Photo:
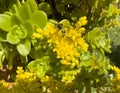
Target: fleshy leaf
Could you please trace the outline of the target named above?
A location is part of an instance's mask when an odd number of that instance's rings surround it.
[[[50,15],[52,12],[51,8],[49,4],[50,3],[44,2],[43,2],[39,4],[38,7],[39,10],[43,10],[47,15]]]
[[[18,15],[19,14],[17,5],[15,4],[13,4],[11,11],[12,13],[16,13]]]
[[[35,71],[36,72],[38,77],[41,78],[45,75],[46,71],[49,70],[49,61],[50,63],[49,58],[48,56],[45,56],[40,59],[37,59],[29,63],[27,67],[30,71],[34,72]]]
[[[21,5],[21,4],[19,0],[17,0],[16,4],[18,9],[20,9]]]
[[[27,0],[26,3],[28,3],[30,7],[32,13],[38,10],[37,3],[36,4],[35,0]]]
[[[70,22],[66,19],[62,20],[58,23],[63,24],[63,26],[68,27],[70,26]]]
[[[44,69],[44,66],[41,66],[40,64],[38,65],[37,66],[37,71],[36,72],[38,77],[40,78],[44,77],[44,76],[46,72]]]
[[[30,6],[26,3],[20,7],[19,12],[19,16],[24,20],[26,20],[30,18],[31,13]]]
[[[35,60],[30,62],[27,66],[27,68],[31,71],[35,71],[37,66],[41,61],[41,59],[37,59]]]
[[[0,69],[3,65],[3,62],[5,58],[5,54],[4,51],[0,51]]]
[[[8,32],[10,30],[11,26],[11,19],[9,15],[4,14],[0,14],[0,28]]]
[[[37,25],[41,28],[43,29],[45,27],[47,20],[47,16],[45,12],[41,11],[37,11],[35,12],[31,15],[30,19],[33,23]]]
[[[18,30],[18,33],[17,33],[20,39],[22,39],[26,38],[27,34],[27,30],[21,25],[20,26],[20,30]]]
[[[17,44],[21,41],[20,40],[17,35],[13,34],[10,32],[7,34],[7,41],[11,44]]]
[[[24,26],[27,31],[27,34],[31,35],[32,34],[34,30],[34,26],[30,20],[28,20],[24,22]]]
[[[18,52],[23,56],[27,56],[29,53],[31,49],[31,45],[30,41],[26,40],[27,41],[23,41],[18,44],[17,47]]]
[[[12,25],[19,25],[23,23],[23,21],[20,16],[16,15],[17,14],[14,14],[11,19]]]
[[[14,25],[11,30],[11,32],[14,36],[14,33],[16,35],[21,39],[22,39],[26,38],[27,34],[27,30],[21,25],[20,26],[16,25]]]

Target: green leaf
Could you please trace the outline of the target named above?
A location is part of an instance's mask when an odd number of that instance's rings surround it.
[[[21,42],[17,45],[17,49],[19,53],[23,56],[27,56],[29,53],[31,49],[31,45],[30,41],[26,40]]]
[[[17,0],[16,4],[18,9],[20,9],[21,5],[21,4],[19,0]]]
[[[46,16],[45,12],[41,11],[37,11],[35,12],[31,15],[30,19],[33,23],[37,25],[41,28],[43,29],[45,26],[47,22],[47,14]]]
[[[9,16],[12,17],[13,13],[8,11],[5,11],[4,14]]]
[[[41,61],[41,59],[37,59],[35,60],[30,62],[27,66],[27,68],[31,71],[35,71],[37,67],[37,66]]]
[[[7,35],[7,41],[11,44],[18,44],[20,42],[20,38],[19,40],[18,35],[12,34],[10,31]]]
[[[26,38],[27,34],[27,30],[21,25],[20,26],[20,30],[19,27],[17,33],[20,39],[22,39]]]
[[[62,20],[58,23],[63,24],[63,26],[68,27],[70,27],[70,22],[66,19]]]
[[[105,47],[106,44],[105,43],[104,38],[100,38],[99,40],[99,44],[101,47]]]
[[[48,56],[45,56],[40,59],[37,59],[33,61],[30,62],[27,66],[27,68],[31,71],[36,71],[37,69],[37,67],[38,65],[44,67],[44,70],[48,70],[47,65],[48,64],[50,63],[49,58]]]
[[[16,13],[18,16],[19,14],[18,8],[16,4],[13,4],[11,11],[12,13]]]
[[[61,4],[56,4],[56,8],[58,12],[59,11],[61,14],[65,14],[66,12],[64,4],[60,3]]]
[[[43,2],[39,4],[38,7],[39,10],[43,10],[47,15],[50,15],[52,12],[51,8],[49,4],[50,3],[44,2]]]
[[[33,23],[29,20],[28,20],[24,22],[24,26],[27,31],[28,36],[32,34],[34,31],[34,27]]]
[[[50,63],[49,58],[48,56],[45,56],[40,59],[37,59],[29,63],[27,67],[30,71],[34,72],[35,71],[36,72],[38,77],[41,78],[45,75],[46,71],[49,70],[49,61]]]
[[[11,19],[12,25],[18,25],[23,24],[23,21],[21,17],[15,14],[14,14]]]
[[[26,3],[29,4],[31,12],[33,13],[38,10],[37,3],[36,4],[35,0],[27,0]]]
[[[42,57],[46,55],[45,52],[47,52],[43,49],[38,48],[40,49],[36,49],[32,48],[30,53],[30,57],[34,59],[37,59]]]
[[[26,38],[27,34],[27,30],[21,25],[20,26],[16,25],[14,25],[11,30],[11,33],[16,35],[21,39],[22,39]]]
[[[24,20],[28,20],[30,17],[31,13],[30,6],[26,3],[20,7],[19,12],[19,16]]]
[[[5,58],[5,51],[0,51],[0,69],[3,65],[3,62]]]
[[[41,67],[40,63],[38,66],[37,64],[37,72],[36,72],[38,77],[40,78],[44,77],[46,72],[43,67],[42,65]]]
[[[11,19],[9,15],[4,14],[0,14],[0,27],[1,29],[7,31],[8,33],[11,27]]]

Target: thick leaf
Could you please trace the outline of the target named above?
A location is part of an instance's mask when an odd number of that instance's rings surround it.
[[[20,39],[22,39],[26,38],[27,34],[27,30],[21,25],[20,24],[20,29],[18,29],[17,33]]]
[[[0,51],[0,69],[3,65],[3,62],[5,58],[5,51]]]
[[[27,68],[31,71],[35,71],[37,67],[37,66],[41,61],[41,59],[37,59],[35,60],[30,62],[27,66]]]
[[[39,10],[43,10],[47,15],[50,15],[52,12],[51,8],[49,4],[50,3],[44,2],[43,2],[39,4],[38,7]]]
[[[12,25],[18,25],[23,24],[23,21],[21,17],[15,14],[14,14],[11,19]]]
[[[24,26],[27,31],[27,34],[31,35],[32,34],[34,30],[34,26],[30,20],[26,20],[28,21],[25,21]]]
[[[4,14],[9,16],[12,17],[13,13],[8,11],[5,11]]]
[[[38,77],[41,78],[45,76],[45,72],[47,72],[43,69],[45,68],[39,64],[38,66],[37,64],[37,71],[36,72]]]
[[[21,5],[21,4],[19,0],[17,0],[16,4],[18,9],[20,9]]]
[[[18,8],[16,4],[13,4],[11,11],[12,13],[16,13],[18,16],[19,13]]]
[[[45,68],[43,69],[45,70],[49,69],[47,68],[47,64],[49,64],[50,60],[49,62],[49,57],[47,56],[42,57],[41,59],[37,59],[33,61],[28,64],[27,68],[32,71],[36,71],[37,69],[37,65],[39,65]]]
[[[63,26],[68,27],[70,27],[70,22],[66,19],[62,20],[58,23],[63,24]]]
[[[28,3],[30,7],[32,13],[38,10],[37,3],[36,4],[35,0],[27,0],[26,3]]]
[[[21,41],[20,40],[17,35],[13,34],[10,32],[7,34],[7,41],[11,44],[17,44]]]
[[[0,14],[0,28],[8,32],[10,30],[11,26],[11,19],[9,15],[4,14]]]
[[[27,56],[29,53],[31,49],[31,45],[30,41],[26,40],[22,42],[17,45],[17,49],[19,53],[23,56]]]
[[[49,63],[48,65],[49,61],[49,57],[47,56],[42,57],[41,59],[37,59],[29,63],[27,67],[29,70],[34,72],[35,71],[36,72],[38,77],[41,78],[45,75],[46,72],[49,68]]]
[[[35,12],[31,15],[30,19],[33,23],[37,25],[41,28],[43,29],[45,26],[47,22],[47,14],[46,16],[45,12],[41,11],[37,11]]]
[[[14,25],[11,30],[11,32],[14,36],[14,33],[16,35],[21,39],[22,39],[26,38],[27,34],[27,30],[21,25],[20,26],[16,25]]]
[[[24,20],[28,20],[30,17],[31,13],[30,6],[26,3],[20,7],[19,12],[19,16]]]

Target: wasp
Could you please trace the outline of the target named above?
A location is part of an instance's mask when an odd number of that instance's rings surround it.
[[[61,31],[64,35],[66,32],[63,26],[63,24],[56,23],[55,26],[57,28],[60,30],[61,30]]]
[[[50,22],[55,25],[53,26],[57,29],[64,35],[69,31],[69,27],[70,27],[69,21],[65,19],[66,20],[63,20],[59,22],[52,20],[50,20]]]

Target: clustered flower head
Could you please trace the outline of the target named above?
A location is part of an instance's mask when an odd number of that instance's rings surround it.
[[[112,78],[113,86],[115,89],[116,90],[120,90],[120,69],[119,68],[115,66],[111,66],[111,69],[115,72],[115,76]]]
[[[27,80],[32,81],[36,79],[36,74],[31,72],[24,71],[22,67],[17,67],[17,72],[16,70],[17,74],[17,79],[29,79]],[[31,79],[31,77],[32,77],[32,78]]]
[[[67,65],[71,65],[73,67],[78,64],[79,64],[78,58],[80,58],[80,51],[87,51],[88,47],[88,45],[85,41],[85,40],[82,36],[82,35],[85,31],[85,28],[83,26],[87,24],[87,20],[86,17],[81,17],[75,25],[75,27],[74,27],[70,25],[69,27],[64,27],[63,25],[63,29],[60,29],[55,26],[55,24],[48,22],[45,29],[43,30],[39,28],[38,28],[36,33],[33,34],[33,37],[38,38],[45,37],[49,40],[46,42],[51,43],[55,46],[54,47],[53,51],[57,53],[57,58],[61,58],[62,60],[61,59],[62,64]],[[64,34],[63,32],[64,29]]]

